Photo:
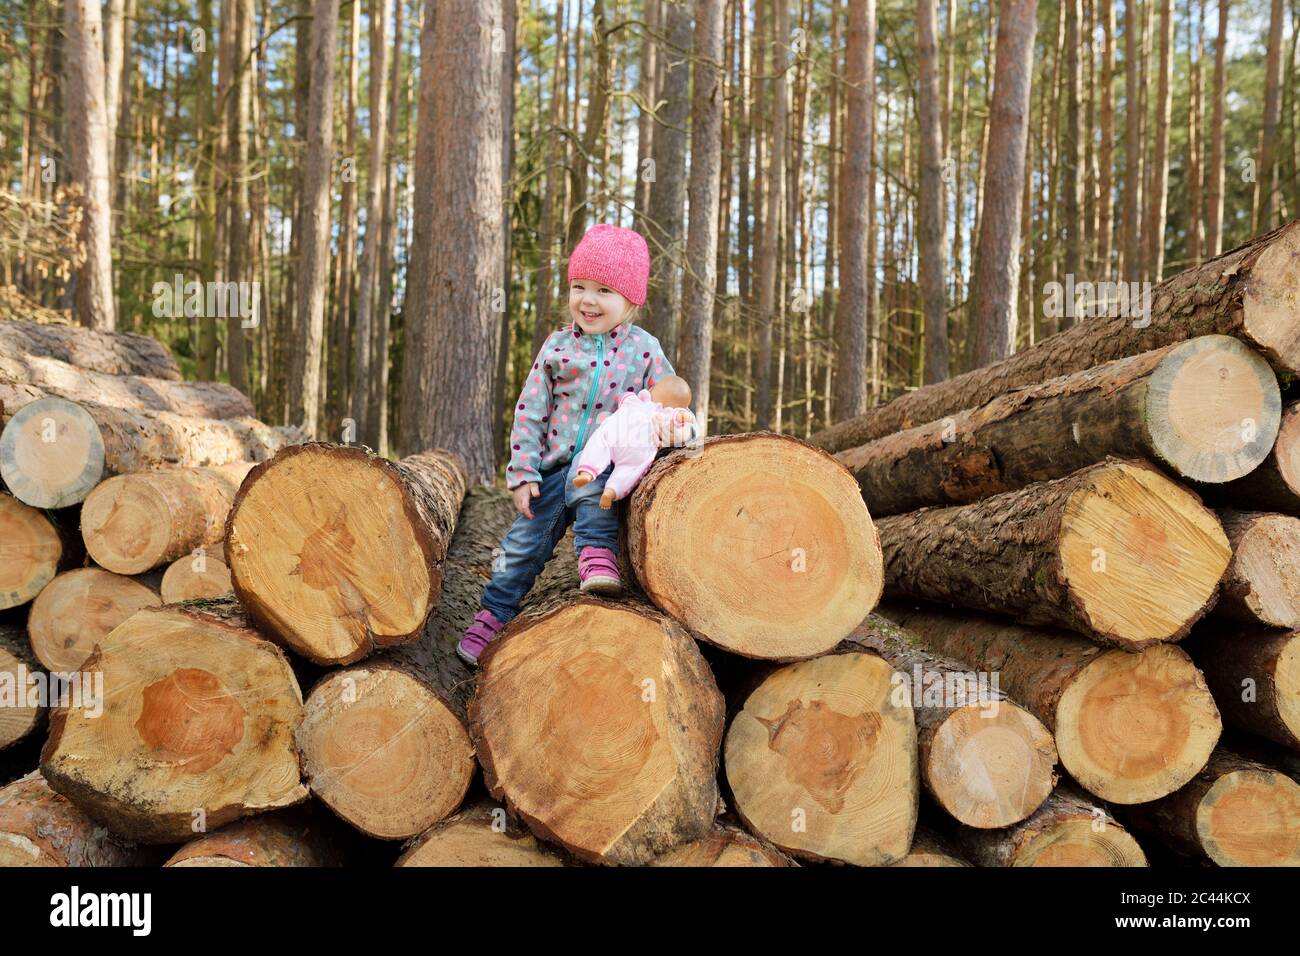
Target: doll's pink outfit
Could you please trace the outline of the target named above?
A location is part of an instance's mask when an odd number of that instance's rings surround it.
[[[621,397],[616,411],[605,420],[587,442],[580,455],[577,470],[586,472],[593,478],[599,476],[612,461],[615,467],[605,483],[605,489],[614,491],[616,499],[622,499],[632,490],[654,461],[658,448],[655,424],[656,416],[675,413],[678,409],[668,408],[653,400],[649,390],[643,389],[636,393],[628,392]]]

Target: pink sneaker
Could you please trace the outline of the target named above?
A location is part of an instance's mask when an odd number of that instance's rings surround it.
[[[580,590],[610,597],[616,597],[622,594],[622,587],[617,558],[611,549],[588,546],[582,549],[579,556]]]
[[[504,626],[490,611],[484,609],[479,612],[474,621],[467,629],[456,647],[456,654],[469,666],[476,667],[480,656],[489,643],[495,639]]]

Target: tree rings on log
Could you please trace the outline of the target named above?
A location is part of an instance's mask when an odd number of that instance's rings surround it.
[[[178,842],[242,817],[302,802],[309,795],[302,783],[292,736],[303,715],[301,692],[284,653],[249,629],[232,602],[204,602],[141,611],[113,631],[84,666],[97,693],[85,693],[51,712],[49,737],[41,754],[40,769],[51,785],[89,815],[129,839],[150,843]]]
[[[28,619],[28,631],[32,649],[42,664],[51,671],[76,671],[91,653],[96,643],[101,641],[115,628],[142,608],[159,606],[162,602],[159,594],[139,581],[92,567],[76,569],[57,576],[37,597],[32,605]]]
[[[0,610],[17,607],[33,600],[71,557],[66,538],[46,514],[0,491]]]
[[[440,596],[443,563],[465,491],[466,474],[459,456],[441,451],[411,456],[396,464],[358,447],[311,443],[289,448],[251,471],[241,486],[227,520],[226,555],[236,595],[264,631],[317,664],[353,663],[375,650],[415,641]]]
[[[629,498],[627,533],[629,556],[641,586],[654,604],[680,621],[698,637],[743,657],[789,660],[809,658],[832,649],[879,602],[882,575],[878,536],[854,478],[828,455],[790,437],[757,433],[707,439],[701,449],[679,449],[657,460]]]
[[[749,829],[794,857],[869,866],[887,865],[907,855],[918,813],[918,757],[916,727],[909,695],[895,693],[894,669],[879,654],[847,651],[788,665],[775,670],[751,693],[726,734],[724,763],[736,810]]]
[[[724,722],[724,703],[709,668],[691,637],[674,621],[639,602],[563,596],[516,616],[483,655],[475,695],[469,706],[471,730],[488,789],[539,836],[590,862],[638,866],[711,830],[718,808],[717,763]]]
[[[94,419],[79,405],[57,398],[42,398],[25,405],[12,415],[0,434],[0,478],[15,496],[33,507],[53,509],[80,503],[103,476],[106,451],[100,431]]]

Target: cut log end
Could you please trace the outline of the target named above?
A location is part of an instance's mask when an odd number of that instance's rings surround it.
[[[462,719],[425,683],[396,667],[355,667],[333,673],[311,691],[296,739],[310,790],[340,817],[367,835],[383,839],[403,839],[417,835],[455,811],[465,797],[475,769],[473,747]]]
[[[1148,865],[1145,854],[1132,835],[1117,826],[1109,825],[1098,831],[1095,818],[1089,816],[1062,820],[1034,835],[1021,847],[1012,865],[1019,867],[1144,867]]]
[[[225,563],[215,556],[205,554],[201,557],[187,555],[178,559],[168,567],[161,580],[161,594],[163,602],[168,604],[197,599],[221,597],[232,594],[233,588],[229,569]]]
[[[1280,395],[1275,375],[1267,362],[1239,340],[1224,335],[1201,336],[1176,346],[1153,372],[1146,393],[1144,414],[1154,452],[1179,476],[1198,482],[1219,483],[1230,481],[1249,473],[1268,457],[1279,428],[1281,413]]]
[[[86,694],[52,713],[50,734],[41,755],[40,768],[50,785],[115,832],[145,843],[175,842],[192,837],[196,820],[210,830],[244,816],[301,802],[306,798],[292,732],[302,719],[302,696],[285,656],[277,647],[219,615],[171,607],[142,611],[118,627],[86,664],[86,671],[97,675],[101,692]]]
[[[54,577],[63,558],[64,549],[60,533],[42,512],[7,494],[0,493],[0,610],[16,607],[33,600]]]
[[[797,865],[777,849],[736,827],[719,823],[711,834],[668,852],[651,863],[655,867],[713,867],[730,868],[759,867],[789,867]]]
[[[31,663],[22,656],[13,653],[0,643],[0,681],[7,682],[12,690],[12,699],[0,706],[0,751],[26,738],[40,726],[42,713],[41,706],[29,706],[33,701],[27,700],[22,696],[24,688],[28,687],[27,678],[32,672]],[[0,637],[3,636],[3,625],[0,625]]]
[[[57,398],[42,398],[25,405],[12,416],[0,436],[0,478],[17,498],[33,507],[52,509],[80,503],[100,480],[104,472],[105,450],[99,427],[89,413],[73,402]]]
[[[1056,742],[1063,763],[1083,788],[1116,804],[1136,804],[1157,799],[1182,787],[1206,764],[1222,730],[1220,714],[1200,672],[1180,648],[1159,644],[1137,655],[1113,650],[1097,656],[1065,689],[1056,711]]]
[[[399,467],[360,448],[311,444],[290,448],[252,471],[242,486],[228,519],[226,553],[236,594],[262,626],[315,663],[351,663],[380,648],[403,644],[418,635],[442,588],[439,564],[446,550],[413,500],[418,494]],[[444,538],[448,538],[465,485],[451,478],[432,485],[451,517]]]
[[[503,808],[484,801],[460,811],[454,816],[433,826],[405,851],[394,865],[400,867],[562,867],[570,863],[560,853],[540,842],[528,831],[507,816]]]
[[[172,518],[167,501],[155,486],[146,481],[132,480],[135,476],[118,476],[99,484],[86,498],[81,511],[81,527],[88,554],[100,566],[115,573],[127,575],[142,573],[156,566],[155,556],[165,553],[170,535]]]
[[[639,581],[654,603],[682,622],[699,638],[746,657],[786,660],[807,658],[834,648],[879,601],[884,574],[877,533],[854,478],[829,456],[791,438],[762,433],[708,440],[701,453],[677,452],[656,463],[634,492],[629,507],[628,543]]]
[[[1279,368],[1300,369],[1300,284],[1296,277],[1297,264],[1300,260],[1300,228],[1295,228],[1294,223],[1277,232],[1275,240],[1269,243],[1250,269],[1242,299],[1242,323],[1244,334]]]
[[[1300,627],[1300,519],[1276,514],[1241,512],[1224,512],[1220,515],[1233,547],[1233,558],[1223,583],[1221,597],[1214,614],[1236,620],[1292,629]]]
[[[887,865],[905,856],[911,844],[918,810],[916,725],[909,700],[894,694],[893,668],[875,653],[849,652],[789,665],[772,673],[748,698],[727,732],[724,757],[727,779],[735,798],[735,809],[750,829],[779,848],[798,857],[868,866]]]
[[[564,597],[515,619],[485,653],[469,716],[487,787],[540,836],[591,862],[640,866],[682,842],[700,837],[711,828],[717,809],[717,756],[723,728],[724,704],[708,667],[691,637],[676,623],[640,603]]]
[[[162,602],[159,594],[135,580],[97,568],[81,568],[59,575],[38,595],[32,606],[28,621],[28,630],[33,651],[44,666],[53,671],[76,671],[92,652],[96,643],[102,641],[113,629],[142,608],[159,606]]]
[[[1135,650],[1154,642],[1179,640],[1210,607],[1219,582],[1232,556],[1227,539],[1214,514],[1200,504],[1196,497],[1153,470],[1124,462],[1094,469],[1090,480],[1074,491],[1066,505],[1059,545],[1062,571],[1076,608],[1090,632]]]
[[[1196,828],[1200,844],[1210,859],[1221,866],[1300,866],[1300,785],[1282,773],[1262,767],[1256,770],[1238,770],[1222,775],[1200,801],[1196,815]]]
[[[1038,719],[1016,704],[1006,699],[957,709],[934,730],[923,769],[930,792],[946,811],[966,825],[979,828],[1006,827],[1026,818],[1048,797],[1056,783],[1054,768],[1058,757],[1053,737]]]

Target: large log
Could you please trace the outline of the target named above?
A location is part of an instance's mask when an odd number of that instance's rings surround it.
[[[749,830],[795,858],[869,866],[886,865],[905,857],[911,844],[919,806],[917,731],[909,694],[895,694],[895,669],[875,652],[847,649],[777,668],[749,695],[727,732],[724,753],[725,770],[737,813]]]
[[[1283,411],[1277,436],[1272,451],[1262,464],[1249,474],[1221,486],[1206,487],[1206,499],[1246,510],[1278,512],[1300,517],[1300,401],[1287,406]]]
[[[87,552],[96,563],[108,570],[123,575],[139,574],[173,561],[200,548],[211,549],[223,543],[226,519],[241,482],[253,467],[252,462],[240,462],[213,468],[174,468],[116,476],[98,485],[86,498],[81,509],[81,528]]]
[[[1276,631],[1257,625],[1224,624],[1211,622],[1196,631],[1186,644],[1186,649],[1201,670],[1225,720],[1237,727],[1300,751],[1300,631]]]
[[[467,807],[451,817],[433,825],[415,841],[398,859],[394,865],[400,867],[561,867],[577,863],[559,851],[536,839],[531,832],[510,818],[504,809],[486,800]]]
[[[102,675],[102,692],[94,703],[83,700],[52,710],[49,737],[41,754],[40,770],[52,785],[91,817],[130,839],[147,843],[178,842],[246,816],[299,803],[307,798],[292,737],[303,713],[301,692],[284,653],[253,631],[234,602],[213,601],[143,610],[114,630],[85,664],[85,671]]]
[[[690,635],[678,623],[637,600],[603,601],[583,595],[562,595],[524,610],[485,651],[469,713],[471,732],[489,791],[537,835],[592,863],[640,865],[711,830],[718,807],[717,769],[725,706],[709,669]]]
[[[133,411],[87,401],[76,403],[50,396],[33,386],[0,386],[0,418],[6,423],[0,437],[0,476],[15,496],[36,507],[57,508],[81,502],[104,477],[167,467],[213,467],[238,462],[263,460],[303,438],[296,427],[271,427],[251,418],[223,420],[192,418],[169,412]]]
[[[40,672],[40,666],[32,654],[29,644],[21,628],[0,621],[0,751],[28,738],[43,725],[44,707],[49,701],[39,699],[40,678],[31,679]]]
[[[74,566],[84,557],[84,549],[78,535],[61,524],[56,519],[0,491],[0,610],[18,607],[34,599],[59,572]]]
[[[288,449],[247,474],[228,516],[225,551],[236,594],[263,631],[319,665],[357,662],[375,650],[415,641],[440,596],[442,566],[466,489],[467,477],[463,462],[457,454],[439,450],[410,456],[395,464],[359,447],[311,443]]]
[[[183,382],[145,376],[108,374],[78,367],[55,359],[36,356],[0,353],[0,384],[37,386],[48,393],[74,402],[91,401],[124,409],[166,411],[192,417],[209,418],[253,418],[256,414],[251,400],[232,385],[216,382]]]
[[[306,812],[312,805],[302,805],[263,814],[232,823],[190,841],[173,854],[164,865],[170,867],[316,867],[341,865],[341,854],[329,837],[328,827],[319,817],[323,814]]]
[[[1152,292],[1149,321],[1129,315],[1088,318],[1007,359],[914,391],[814,435],[810,443],[832,453],[985,404],[1003,393],[1199,336],[1219,333],[1236,337],[1263,354],[1277,371],[1289,376],[1300,370],[1300,282],[1295,265],[1300,255],[1300,222],[1293,222],[1160,283]]]
[[[1040,481],[1062,477],[1110,456],[1151,459],[1180,478],[1201,482],[1225,482],[1246,475],[1269,455],[1278,430],[1282,402],[1276,378],[1266,362],[1239,341],[1225,336],[1205,336],[1153,352],[1119,360],[1002,395],[987,404],[838,453],[836,457],[853,472],[874,517],[911,511],[925,506],[968,503]]]
[[[28,632],[32,649],[42,665],[51,670],[69,672],[78,670],[93,650],[114,628],[143,608],[160,606],[162,601],[158,592],[140,581],[91,567],[72,570],[59,575],[41,592],[33,603],[28,619]]]
[[[1183,786],[1204,766],[1222,730],[1219,712],[1202,676],[1182,648],[1159,644],[1138,653],[1104,649],[1064,631],[1038,630],[966,612],[952,613],[891,603],[880,614],[905,628],[931,651],[966,662],[998,678],[1000,688],[1034,714],[1053,733],[1062,765],[1081,786],[1105,800],[1126,805],[1157,799]]]
[[[882,585],[878,536],[852,476],[828,455],[789,437],[762,432],[706,439],[702,447],[679,448],[655,461],[628,500],[626,529],[627,553],[641,587],[654,604],[686,625],[696,637],[745,657],[787,660],[810,658],[834,648],[878,602]]]
[[[735,867],[790,867],[798,865],[779,850],[736,826],[719,821],[715,825],[713,831],[703,837],[680,846],[653,860],[649,865],[653,867],[686,867],[690,868]]]
[[[1219,866],[1300,866],[1300,785],[1278,770],[1217,748],[1206,767],[1182,789],[1160,800],[1127,808],[1123,820],[1138,833],[1149,834],[1185,855],[1207,857]]]
[[[0,789],[0,867],[93,867],[138,866],[147,862],[147,851],[124,842],[88,817],[64,796],[53,790],[39,772],[34,772]]]
[[[1006,827],[1027,818],[1051,793],[1058,779],[1054,771],[1058,757],[1052,736],[1039,720],[1011,699],[996,685],[996,675],[979,674],[966,663],[932,653],[904,629],[877,615],[870,615],[847,640],[879,653],[902,677],[894,690],[909,697],[916,718],[921,781],[938,805],[961,823],[978,828]]]
[[[969,505],[927,509],[878,521],[885,558],[886,592],[890,599],[915,598],[1013,615],[1026,624],[1059,624],[1101,643],[1132,650],[1181,639],[1214,604],[1217,586],[1232,555],[1219,521],[1195,496],[1144,463],[1107,460],[1061,479],[1037,484]]]
[[[25,355],[54,359],[81,368],[111,375],[139,375],[177,382],[183,379],[174,358],[166,347],[151,337],[131,333],[100,331],[74,325],[46,324],[17,320],[0,321],[0,353],[12,358]]]
[[[1145,855],[1137,842],[1104,808],[1073,788],[1062,784],[1030,818],[1008,829],[992,830],[954,827],[945,832],[963,854],[979,867],[1144,867],[1148,865]]]
[[[1233,551],[1233,557],[1220,586],[1220,598],[1214,609],[1214,615],[1248,623],[1257,623],[1273,627],[1300,628],[1300,519],[1276,514],[1224,510],[1218,514]]]

